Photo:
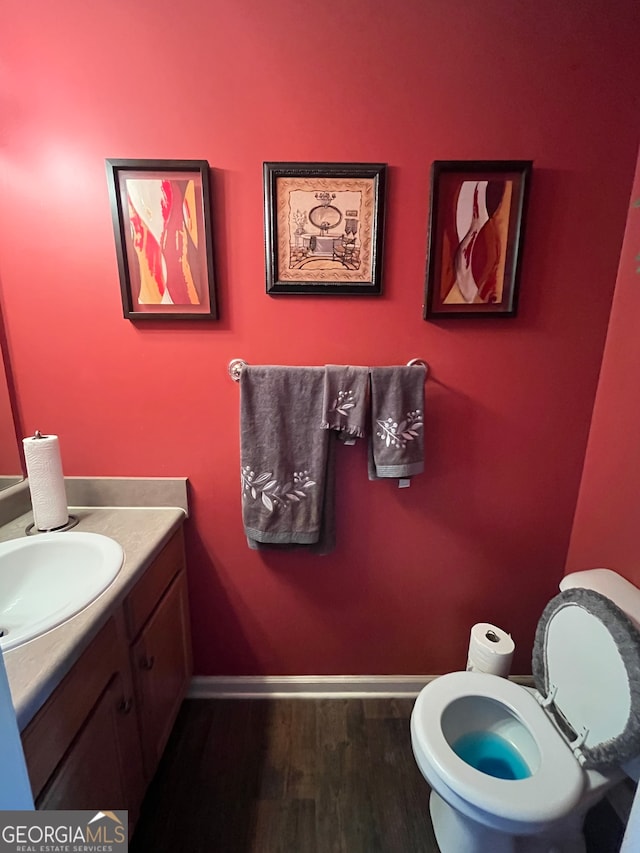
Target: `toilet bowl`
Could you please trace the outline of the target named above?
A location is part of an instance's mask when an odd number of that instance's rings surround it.
[[[431,787],[430,808],[435,835],[442,853],[579,853],[585,849],[582,829],[585,813],[623,776],[622,765],[640,754],[640,686],[635,683],[633,673],[640,671],[640,634],[625,613],[602,593],[583,588],[569,588],[549,602],[538,624],[533,659],[535,691],[498,676],[476,672],[453,672],[431,681],[418,695],[411,717],[411,741],[417,765]],[[640,591],[633,587],[634,595],[625,590],[624,607],[640,620]]]

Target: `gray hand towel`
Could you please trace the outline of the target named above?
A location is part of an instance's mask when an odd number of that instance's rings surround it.
[[[392,478],[407,478],[424,471],[424,385],[427,369],[422,365],[411,366],[377,367],[370,369],[371,381],[371,433],[369,439],[369,479]]]
[[[369,369],[364,367],[325,365],[323,415],[322,428],[337,431],[340,438],[346,439],[365,436],[369,379]]]
[[[240,379],[241,407],[241,467],[243,523],[249,546],[254,549],[266,546],[308,546],[316,553],[326,553],[332,548],[334,535],[333,514],[333,475],[328,477],[329,462],[334,458],[328,453],[330,434],[321,428],[324,379],[324,367],[247,366],[243,368]]]

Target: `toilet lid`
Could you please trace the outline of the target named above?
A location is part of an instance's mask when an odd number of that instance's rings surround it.
[[[569,741],[575,741],[587,767],[602,769],[617,766],[640,754],[640,685],[636,676],[640,670],[640,634],[622,611],[606,597],[592,590],[574,588],[562,592],[549,602],[538,623],[533,652],[533,675],[539,693],[550,700],[548,709]]]

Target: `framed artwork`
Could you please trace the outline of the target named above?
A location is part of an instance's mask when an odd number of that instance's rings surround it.
[[[520,264],[532,161],[435,161],[432,166],[425,309],[424,318],[471,317],[493,316],[512,317],[517,313]]]
[[[124,315],[129,320],[190,319],[217,319],[214,276],[210,203],[209,165],[206,161],[140,160],[107,159],[106,166]]]
[[[346,294],[377,295],[381,293],[381,285],[386,164],[369,164],[277,163],[264,163],[265,244],[266,248],[266,289],[268,294]]]

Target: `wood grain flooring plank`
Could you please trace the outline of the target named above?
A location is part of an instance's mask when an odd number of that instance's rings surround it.
[[[367,719],[367,747],[369,755],[368,765],[377,770],[378,784],[371,783],[370,788],[374,797],[373,806],[384,832],[384,850],[406,850],[415,853],[437,853],[438,849],[433,832],[428,809],[430,790],[415,764],[410,744],[409,731],[409,720],[394,717]]]
[[[318,770],[316,758],[317,742],[317,704],[313,701],[289,700],[291,717],[289,762],[286,779],[286,796],[296,799],[315,799],[318,784],[317,777]]]
[[[395,697],[385,697],[381,698],[374,697],[363,700],[364,712],[367,719],[387,719],[391,717],[403,719],[409,719],[415,703],[415,698]]]
[[[276,703],[271,700],[253,700],[257,706],[264,708],[265,723],[264,728],[264,735],[260,746],[259,771],[258,776],[259,788],[255,795],[261,800],[281,799],[285,796],[287,777],[289,768],[292,732],[292,711],[291,702],[286,700]]]
[[[346,702],[347,736],[350,748],[347,757],[347,781],[342,794],[345,810],[350,817],[345,826],[350,850],[369,850],[375,853],[386,850],[384,844],[385,827],[381,825],[379,809],[376,808],[376,788],[379,783],[381,768],[371,763],[368,748],[368,734],[365,707],[366,703],[360,699],[353,699]]]
[[[290,799],[286,800],[262,800],[257,804],[249,849],[255,853],[318,853],[315,830],[316,808],[315,801],[311,799]]]
[[[345,822],[348,826],[348,817],[344,812],[344,806],[341,796],[345,784],[346,764],[348,746],[346,720],[346,704],[344,700],[319,700],[317,705],[316,744],[317,763],[316,768],[317,789],[316,794],[316,837],[319,853],[350,853],[345,834]]]

